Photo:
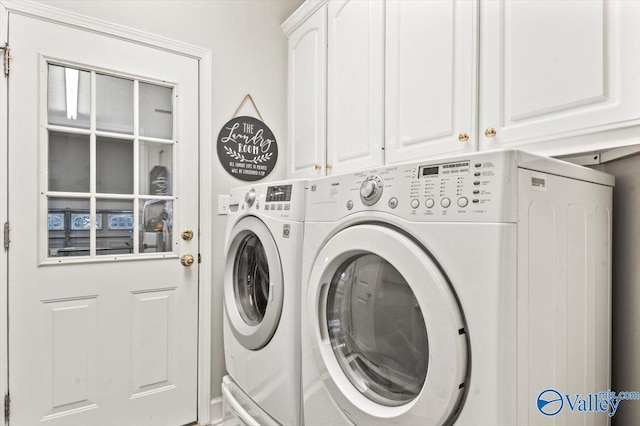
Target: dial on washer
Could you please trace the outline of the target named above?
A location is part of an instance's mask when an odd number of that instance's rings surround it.
[[[363,181],[360,188],[360,196],[361,200],[364,205],[370,206],[376,203],[380,198],[382,194],[383,190],[383,183],[382,179],[378,176],[370,176]]]

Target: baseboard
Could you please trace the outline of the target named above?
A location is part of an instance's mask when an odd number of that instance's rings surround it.
[[[211,400],[211,412],[210,410],[211,425],[221,425],[223,421],[222,401],[222,397],[218,397]]]

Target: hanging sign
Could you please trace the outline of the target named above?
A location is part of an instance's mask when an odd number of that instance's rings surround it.
[[[222,128],[217,139],[217,151],[219,160],[226,171],[233,176],[244,181],[253,181],[261,179],[269,175],[275,166],[278,154],[277,142],[271,130],[263,121],[249,116],[240,116],[229,120]]]

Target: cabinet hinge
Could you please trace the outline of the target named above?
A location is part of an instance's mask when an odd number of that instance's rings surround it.
[[[5,42],[5,45],[1,47],[0,48],[3,52],[4,76],[9,76],[10,66],[10,59],[11,61],[9,44]]]
[[[10,396],[8,392],[5,396],[4,401],[4,409],[5,419],[5,423],[8,423],[10,418]]]
[[[4,227],[4,249],[7,250],[9,249],[10,241],[9,235],[10,233],[9,223],[7,222],[5,222]]]
[[[201,255],[202,254],[198,253],[198,263],[199,265],[202,261]]]

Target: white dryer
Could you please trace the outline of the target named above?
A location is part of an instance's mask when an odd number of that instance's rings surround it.
[[[226,257],[224,287],[224,342],[226,367],[229,374],[222,383],[223,403],[225,409],[246,424],[267,424],[275,422],[286,425],[296,425],[301,423],[299,305],[304,212],[307,180],[296,180],[252,185],[231,190],[226,238]]]
[[[574,395],[608,390],[610,386],[610,329],[612,176],[589,169],[512,150],[489,152],[392,166],[309,181],[305,227],[301,326],[302,338],[303,409],[305,425],[433,425],[606,424],[607,413],[586,414],[565,410],[549,416],[558,403],[547,406],[541,392],[547,389]]]

